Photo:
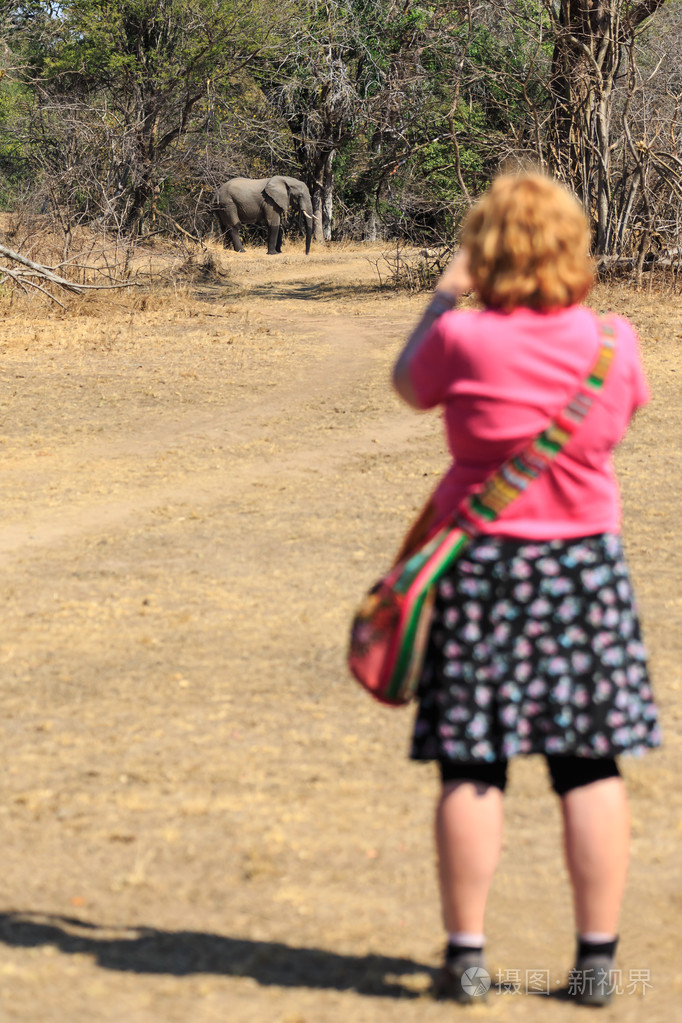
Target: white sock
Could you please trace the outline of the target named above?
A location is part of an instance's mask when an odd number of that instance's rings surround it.
[[[611,942],[617,939],[617,934],[612,934],[600,932],[583,932],[579,934],[579,939],[590,944],[602,944]]]
[[[462,946],[474,948],[482,948],[485,943],[485,937],[483,933],[463,932],[454,932],[448,934],[448,944],[452,946]]]

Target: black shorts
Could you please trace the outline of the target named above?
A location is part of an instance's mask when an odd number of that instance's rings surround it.
[[[560,797],[576,788],[611,777],[620,777],[620,771],[614,758],[587,758],[572,756],[546,755],[546,760],[552,781],[552,788]],[[494,786],[504,793],[507,782],[507,759],[490,763],[484,762],[466,762],[440,761],[439,765],[443,784],[456,781],[472,781]]]

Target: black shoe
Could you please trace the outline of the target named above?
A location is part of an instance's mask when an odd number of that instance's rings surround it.
[[[588,955],[577,959],[576,965],[569,977],[568,995],[579,1004],[598,1007],[607,1006],[612,1000],[615,986],[614,961],[610,956],[598,955]]]
[[[440,1000],[451,1000],[461,1004],[471,1004],[485,1002],[491,982],[490,975],[486,969],[482,953],[468,952],[456,957],[446,959],[434,982],[432,990],[434,997]]]

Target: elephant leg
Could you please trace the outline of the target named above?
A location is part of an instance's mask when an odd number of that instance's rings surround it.
[[[229,234],[235,251],[243,253],[245,251],[242,245],[240,238],[238,224],[229,229]]]
[[[282,250],[283,236],[283,229],[280,225],[277,238],[276,251],[280,254]]]
[[[271,255],[278,254],[281,250],[281,243],[282,229],[278,222],[277,224],[271,224],[268,229],[268,254]]]

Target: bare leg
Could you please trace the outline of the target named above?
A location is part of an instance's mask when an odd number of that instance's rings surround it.
[[[484,919],[488,894],[501,853],[503,822],[503,794],[497,787],[478,782],[456,781],[444,785],[436,810],[436,837],[440,889],[444,925],[448,932],[484,933]]]
[[[573,889],[577,930],[581,934],[592,932],[616,936],[629,859],[629,811],[625,786],[622,778],[607,778],[570,790],[562,799],[565,855]]]

